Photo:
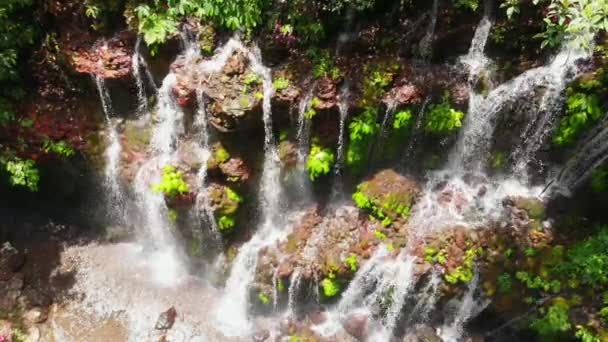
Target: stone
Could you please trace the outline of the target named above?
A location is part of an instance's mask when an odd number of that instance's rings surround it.
[[[18,272],[25,262],[25,256],[21,253],[10,244],[10,242],[5,242],[0,249],[0,280],[7,280],[11,278],[13,273]]]
[[[42,323],[46,321],[48,317],[48,308],[44,308],[36,307],[29,310],[23,314],[23,319],[28,322],[34,324]]]
[[[174,307],[170,307],[167,311],[163,312],[159,315],[158,319],[155,325],[155,329],[160,330],[167,330],[171,329],[175,321],[177,315],[177,311]]]
[[[344,329],[351,335],[359,340],[365,340],[367,335],[368,327],[368,321],[369,319],[367,315],[362,313],[354,313],[349,315],[348,315],[342,324]]]
[[[39,328],[35,326],[31,326],[27,328],[27,339],[25,339],[29,342],[36,342],[40,341],[41,337],[41,333]]]
[[[266,341],[270,337],[270,333],[267,329],[263,329],[258,331],[253,334],[252,339],[255,342],[262,342]]]
[[[419,325],[414,328],[412,332],[406,334],[402,341],[405,342],[442,342],[442,339],[438,336],[433,328],[429,326],[425,325]]]
[[[420,102],[422,95],[419,89],[415,85],[409,84],[405,84],[400,86],[392,88],[388,96],[388,101],[402,105],[409,105]]]
[[[52,299],[50,295],[44,292],[40,289],[28,289],[23,292],[25,299],[25,303],[27,307],[35,306],[44,307],[50,306],[52,303]]]
[[[242,159],[238,158],[232,158],[225,162],[220,164],[219,167],[223,174],[227,177],[228,181],[235,182],[246,182],[250,177],[251,170],[249,168]]]
[[[13,324],[10,322],[6,320],[0,320],[0,342],[1,342],[7,341],[6,342],[10,341],[10,337],[12,333]],[[5,340],[3,341],[3,337]]]
[[[309,316],[310,321],[315,325],[319,325],[325,322],[327,318],[325,313],[322,311],[313,311]]]

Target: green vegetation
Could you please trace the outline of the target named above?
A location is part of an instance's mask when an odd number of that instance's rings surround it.
[[[270,304],[271,300],[269,296],[265,293],[264,292],[260,292],[258,295],[258,298],[261,303],[265,305],[266,305]]]
[[[157,193],[162,193],[166,196],[173,197],[184,194],[189,192],[189,187],[185,182],[183,173],[171,165],[167,165],[163,167],[162,173],[162,177],[160,182],[152,185],[152,190]]]
[[[60,156],[67,158],[71,157],[75,155],[75,151],[73,147],[68,143],[64,141],[54,142],[48,139],[43,142],[43,150],[47,153],[54,153]]]
[[[363,188],[363,183],[357,187],[357,191],[352,196],[355,203],[358,208],[369,211],[373,217],[381,221],[383,226],[390,226],[397,217],[392,217],[388,214],[389,212],[394,213],[399,217],[406,218],[410,216],[410,207],[403,204],[399,196],[390,193],[385,195],[384,199],[376,199],[367,197]]]
[[[391,63],[385,62],[379,63],[370,63],[365,65],[363,72],[364,72],[363,87],[363,96],[361,100],[361,106],[375,106],[381,98],[385,95],[388,87],[393,83],[395,75],[400,69],[400,65],[396,62]]]
[[[359,266],[358,259],[356,254],[350,254],[344,261],[345,265],[353,272],[355,272],[358,270]]]
[[[215,214],[218,227],[222,232],[229,232],[236,226],[236,214],[239,204],[243,202],[243,198],[234,190],[227,186],[225,187],[217,187],[217,193],[211,193],[212,198],[217,198],[222,202],[218,204],[219,207]],[[225,194],[220,194],[222,190]]]
[[[578,136],[601,118],[603,114],[600,105],[599,99],[595,94],[589,95],[582,93],[570,93],[566,102],[567,108],[566,116],[561,119],[560,124],[553,138],[554,143],[558,145],[568,145],[574,142]]]
[[[309,57],[313,60],[313,66],[312,73],[314,78],[318,79],[324,77],[329,78],[335,81],[339,80],[343,74],[341,70],[336,66],[330,53],[326,50],[310,49],[308,52]]]
[[[454,3],[457,8],[468,9],[472,11],[476,11],[478,9],[479,5],[479,0],[455,0]]]
[[[308,108],[304,114],[305,119],[310,120],[312,120],[317,114],[317,113],[316,109],[321,105],[321,101],[316,97],[312,97],[310,104],[309,103]]]
[[[448,283],[452,284],[456,284],[459,282],[468,283],[473,279],[475,262],[476,260],[484,251],[480,248],[471,248],[466,250],[462,262],[461,266],[459,266],[448,274],[443,277]]]
[[[230,158],[230,153],[221,145],[217,145],[217,146],[214,151],[214,157],[215,161],[221,164],[227,162]]]
[[[448,97],[445,96],[440,104],[431,105],[428,113],[426,113],[426,117],[425,130],[430,133],[435,134],[448,134],[453,132],[462,126],[462,120],[465,114],[462,112],[454,109],[451,105]]]
[[[323,291],[324,296],[328,298],[334,297],[335,296],[339,293],[341,289],[340,285],[335,277],[331,272],[328,277],[324,278],[321,282],[321,287]]]
[[[367,161],[369,156],[368,152],[370,144],[378,133],[380,127],[376,120],[377,120],[377,109],[373,107],[367,107],[364,111],[356,117],[354,119],[349,125],[349,143],[346,155],[346,164],[356,171],[360,170]]]
[[[507,273],[502,273],[504,274],[499,275],[497,279],[497,281],[498,289],[499,293],[504,294],[508,293],[512,290],[513,286],[513,282],[512,277],[511,275]]]
[[[290,80],[281,76],[273,81],[273,87],[275,91],[279,92],[283,90],[288,88],[290,85]]]
[[[306,169],[308,170],[310,179],[313,181],[322,176],[329,174],[334,163],[335,159],[334,154],[330,149],[322,147],[316,144],[313,144],[309,155],[306,164]]]
[[[444,249],[438,250],[430,247],[426,247],[424,250],[424,260],[427,262],[432,264],[437,263],[441,265],[445,265],[447,262],[447,254],[445,250]]]
[[[559,297],[553,300],[553,304],[546,309],[542,308],[541,311],[542,316],[539,318],[531,322],[530,326],[543,338],[549,340],[554,340],[562,334],[571,330],[572,328],[568,315],[570,308],[570,306],[564,298]]]
[[[394,115],[394,119],[392,124],[392,128],[389,133],[387,139],[386,147],[385,148],[386,152],[384,153],[387,158],[393,158],[398,155],[402,148],[402,144],[406,139],[410,133],[412,114],[411,110],[405,109],[398,112]]]
[[[37,191],[40,178],[38,169],[37,169],[33,160],[24,160],[19,158],[15,158],[5,161],[0,158],[0,166],[3,166],[9,177],[9,181],[11,185],[24,187],[30,191]]]

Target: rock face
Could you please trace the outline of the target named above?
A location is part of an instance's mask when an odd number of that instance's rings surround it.
[[[369,319],[367,315],[362,313],[355,313],[347,316],[344,321],[342,325],[347,332],[354,337],[361,341],[364,341],[367,335],[368,327],[368,321]]]
[[[0,249],[0,281],[5,281],[11,278],[13,273],[17,272],[23,265],[25,261],[24,255],[15,249],[9,242],[5,242]]]
[[[166,311],[160,314],[160,315],[154,327],[158,330],[167,330],[171,329],[175,321],[177,315],[177,311],[173,306]]]
[[[132,47],[134,42],[132,33],[124,31],[109,39],[103,39],[89,46],[82,45],[73,47],[69,54],[70,60],[75,70],[80,73],[92,74],[105,79],[123,79],[131,76],[131,57],[133,53]]]

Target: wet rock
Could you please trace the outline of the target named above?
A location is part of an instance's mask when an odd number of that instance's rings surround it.
[[[23,292],[25,303],[28,307],[36,306],[41,307],[49,307],[52,303],[52,296],[48,293],[45,292],[41,289],[33,289],[29,288],[31,289],[27,289]]]
[[[442,340],[436,333],[432,327],[425,325],[421,325],[415,327],[412,332],[407,333],[403,338],[403,342],[441,342]]]
[[[109,39],[103,39],[89,46],[82,46],[74,47],[69,53],[70,61],[77,72],[81,73],[92,74],[105,79],[123,79],[131,76],[131,61],[133,41],[133,35],[128,32],[124,31]]]
[[[409,105],[421,102],[422,95],[419,89],[415,85],[411,84],[406,84],[393,88],[389,93],[384,101],[395,103],[399,105]]]
[[[34,324],[42,323],[46,321],[48,317],[48,308],[44,308],[36,307],[29,310],[23,314],[23,319],[28,322]]]
[[[211,183],[208,188],[207,191],[209,198],[210,206],[213,211],[216,215],[230,215],[235,214],[239,207],[240,200],[231,195],[231,189],[225,186],[215,183]]]
[[[25,258],[23,254],[16,250],[9,242],[5,242],[0,249],[0,281],[10,279],[13,273],[17,272],[22,267],[25,262]]]
[[[297,154],[297,148],[296,144],[290,141],[286,140],[280,143],[278,148],[279,156],[282,164],[285,169],[290,169],[296,166],[298,157]]]
[[[242,51],[239,51],[228,59],[222,71],[228,76],[232,76],[241,74],[245,73],[246,70],[249,63],[248,59]]]
[[[255,342],[262,342],[266,341],[270,337],[270,333],[267,329],[263,329],[263,330],[258,331],[252,336],[252,340]]]
[[[238,158],[231,158],[226,162],[219,165],[221,172],[225,175],[227,180],[231,182],[245,182],[249,180],[251,171],[242,159]]]
[[[532,197],[512,197],[511,200],[514,206],[519,209],[524,210],[530,218],[535,219],[543,219],[545,216],[545,205],[540,199]]]
[[[376,206],[382,209],[385,215],[394,220],[401,218],[400,208],[411,208],[414,204],[420,191],[418,184],[409,178],[401,175],[391,169],[387,169],[379,172],[359,185],[356,189],[360,192]]]
[[[368,321],[369,319],[367,315],[362,313],[355,313],[347,316],[342,325],[345,330],[351,335],[359,340],[365,340],[368,330]]]
[[[155,325],[155,329],[160,330],[167,330],[171,329],[175,321],[177,315],[177,311],[173,306],[166,311],[160,314],[157,321]]]
[[[319,325],[323,323],[327,320],[326,314],[322,311],[313,311],[309,316],[310,321],[315,325]]]

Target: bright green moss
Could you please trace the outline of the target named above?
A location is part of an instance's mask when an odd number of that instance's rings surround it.
[[[183,173],[171,165],[167,165],[163,167],[161,182],[152,185],[152,190],[158,193],[162,193],[167,196],[174,197],[178,195],[187,193],[189,191],[189,187],[185,182]]]

